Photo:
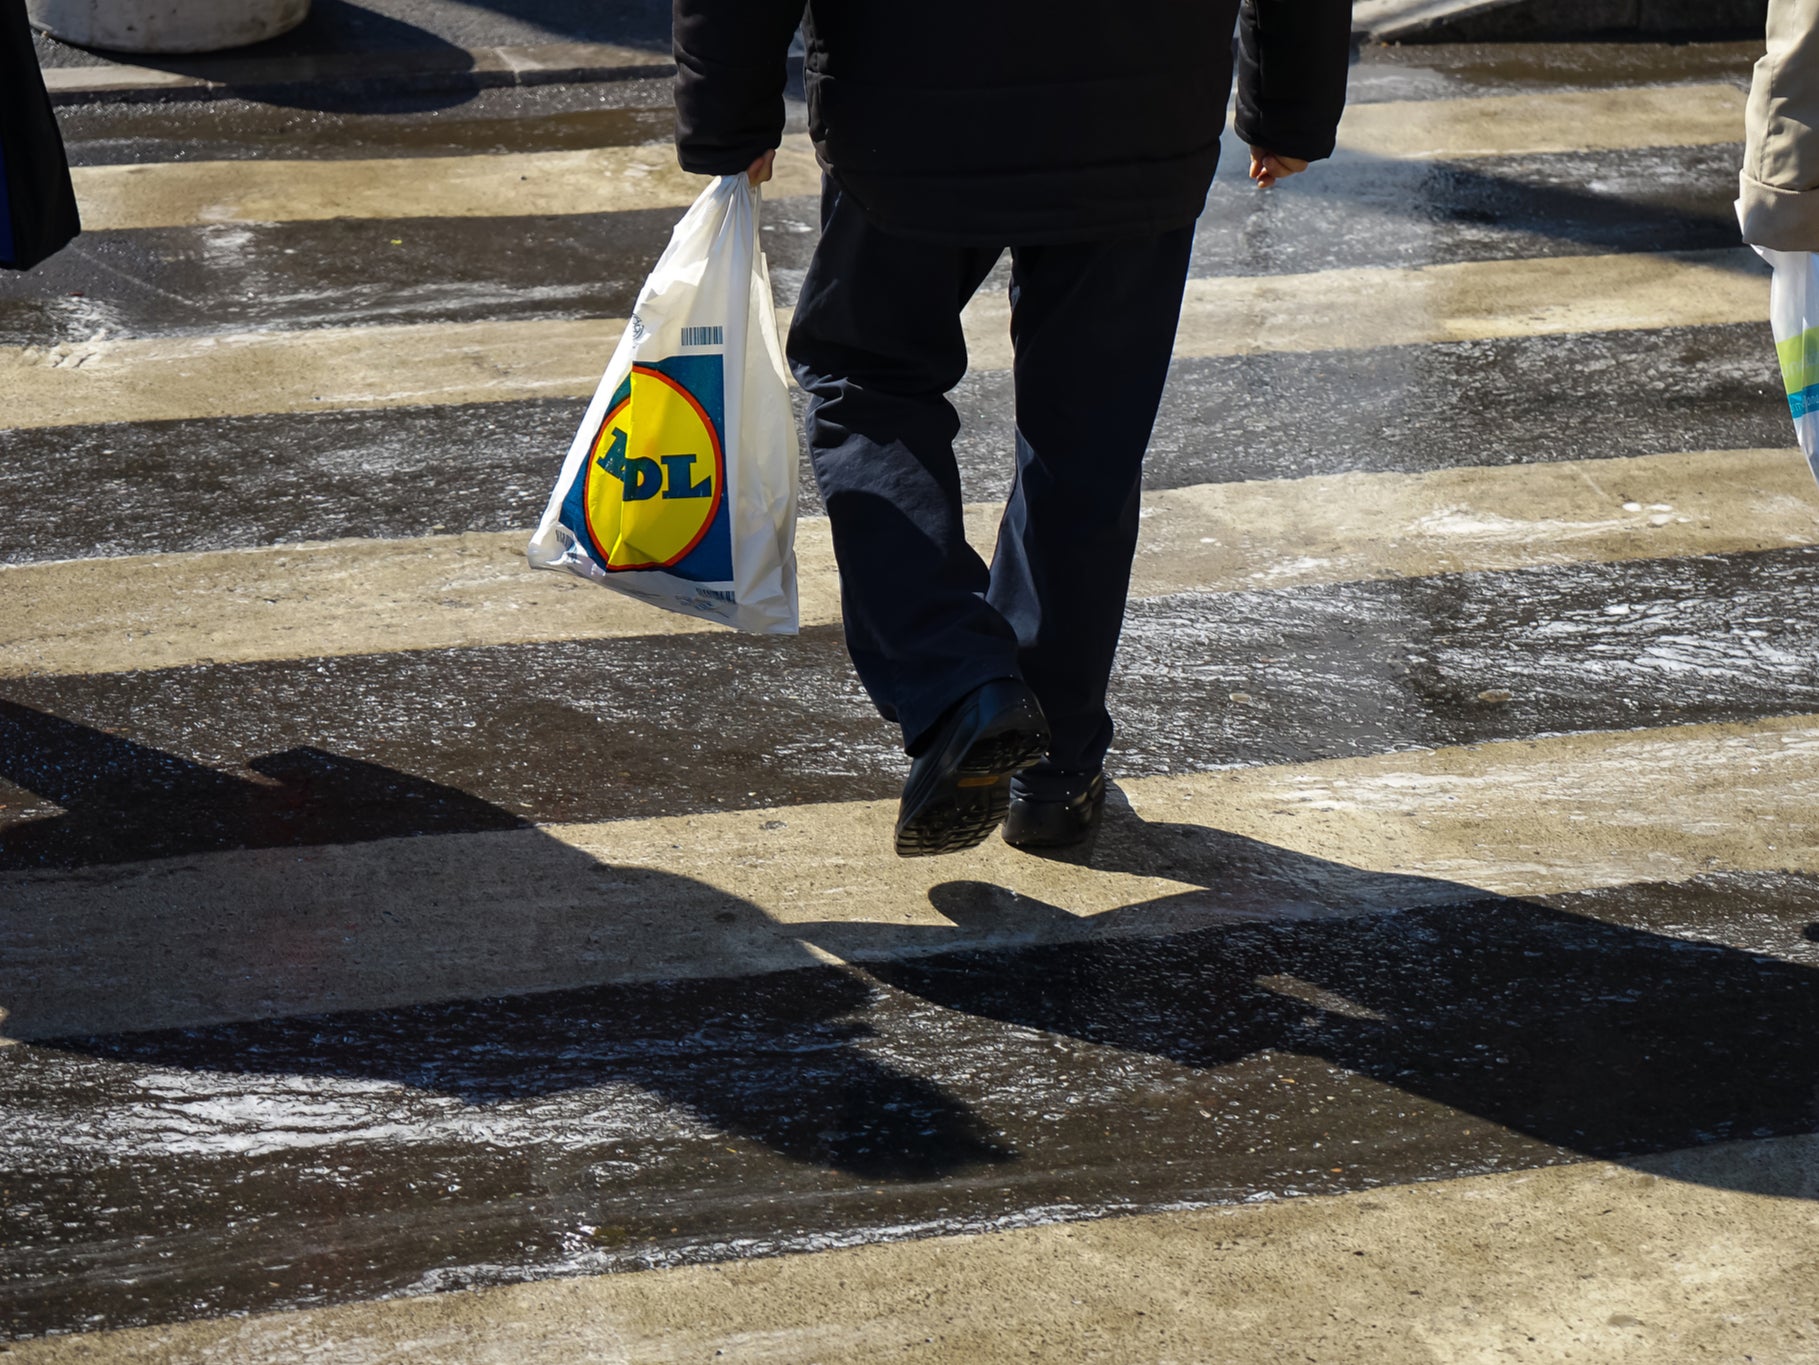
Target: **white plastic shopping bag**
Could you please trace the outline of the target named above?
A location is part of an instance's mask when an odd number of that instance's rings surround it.
[[[797,444],[766,265],[757,240],[758,191],[743,174],[719,177],[686,212],[646,284],[578,431],[528,553],[533,567],[567,570],[659,606],[759,633],[793,633],[799,628],[794,550]]]
[[[1800,447],[1819,478],[1819,255],[1808,252],[1785,252],[1759,247],[1755,248],[1772,267],[1770,319],[1787,396]]]

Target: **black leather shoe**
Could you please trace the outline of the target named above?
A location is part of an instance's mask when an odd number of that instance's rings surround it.
[[[1013,783],[1003,838],[1008,844],[1021,849],[1053,849],[1073,846],[1085,841],[1094,832],[1102,814],[1105,797],[1103,770],[1080,776],[1078,782]]]
[[[963,697],[939,722],[914,762],[904,788],[895,835],[895,850],[901,856],[926,856],[960,851],[978,846],[1003,822],[1010,804],[1011,774],[1040,761],[1050,745],[1049,729],[1033,692],[1019,680],[1005,679],[989,682]]]

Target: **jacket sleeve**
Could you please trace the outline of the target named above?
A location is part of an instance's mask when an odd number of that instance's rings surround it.
[[[675,86],[678,158],[684,170],[701,174],[731,174],[745,169],[756,158],[780,144],[785,118],[783,93],[786,82],[789,44],[804,11],[804,0],[673,0],[673,42],[677,72]]]
[[[1757,63],[1746,111],[1746,144],[1738,211],[1747,243],[1788,251],[1819,251],[1819,0],[1769,0],[1766,55]]]
[[[1238,96],[1235,131],[1242,140],[1275,153],[1311,161],[1331,156],[1344,103],[1350,54],[1351,0],[1243,0],[1239,21]]]

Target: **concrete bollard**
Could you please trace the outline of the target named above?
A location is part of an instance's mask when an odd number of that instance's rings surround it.
[[[79,46],[126,52],[155,53],[198,53],[238,47],[275,37],[299,25],[309,12],[309,0],[26,0],[31,23],[55,38]]]

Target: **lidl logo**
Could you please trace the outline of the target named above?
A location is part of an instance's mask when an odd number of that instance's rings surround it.
[[[730,546],[726,510],[726,463],[721,437],[722,379],[720,355],[676,357],[648,365],[637,365],[613,397],[591,446],[583,479],[577,479],[562,516],[572,531],[583,532],[589,549],[598,562],[609,571],[664,570],[704,583],[731,579]]]

